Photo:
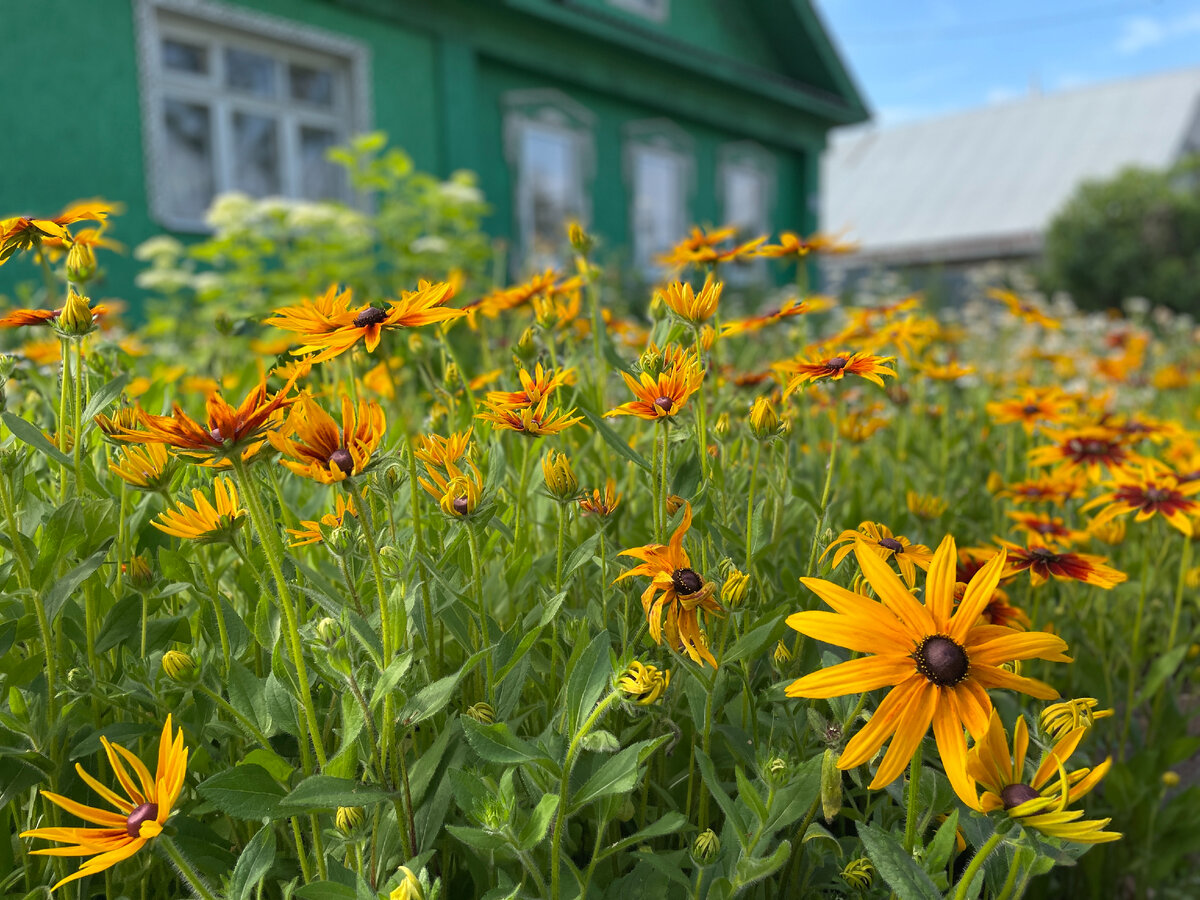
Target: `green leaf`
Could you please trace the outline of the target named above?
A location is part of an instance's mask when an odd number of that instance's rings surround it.
[[[928,847],[925,854],[924,863],[926,871],[933,875],[944,872],[951,857],[955,842],[958,819],[958,809],[953,809],[938,829]]]
[[[787,627],[784,621],[778,617],[768,617],[766,621],[746,633],[738,639],[721,660],[723,664],[743,659],[752,660],[760,656],[779,639]]]
[[[518,835],[517,842],[521,849],[525,851],[533,850],[545,837],[559,803],[559,797],[554,794],[545,794],[532,812],[529,819]]]
[[[509,847],[508,841],[502,836],[476,828],[452,825],[447,825],[446,830],[465,844],[479,850],[490,852]]]
[[[316,881],[297,888],[293,896],[305,900],[357,900],[357,891],[352,887],[331,881]]]
[[[570,810],[576,810],[590,802],[604,796],[632,791],[636,787],[639,765],[657,748],[670,738],[670,735],[663,735],[657,738],[638,742],[623,750],[604,762],[595,772],[579,789],[571,799]]]
[[[494,647],[487,647],[470,656],[458,671],[426,686],[410,699],[398,715],[398,720],[402,726],[407,727],[425,720],[440,712],[456,694],[458,685],[462,678],[473,670],[485,654],[493,652]]]
[[[736,864],[733,877],[733,885],[736,891],[771,875],[786,863],[791,853],[791,842],[785,839],[770,856],[762,857],[741,857]]]
[[[198,785],[197,790],[200,795],[226,814],[236,818],[253,819],[273,818],[279,815],[279,803],[286,791],[261,766],[253,764],[241,764],[217,774]]]
[[[596,859],[602,859],[626,848],[645,841],[677,832],[687,824],[687,818],[680,813],[673,811],[661,816],[652,824],[630,836],[621,840],[602,850]]]
[[[612,668],[609,657],[611,643],[608,631],[602,631],[591,641],[578,658],[568,678],[566,689],[567,720],[567,733],[573,736],[599,699],[612,674]]]
[[[279,815],[291,815],[347,807],[364,807],[389,799],[390,794],[382,788],[361,784],[352,780],[325,775],[313,775],[303,780],[278,803]]]
[[[265,690],[265,680],[257,677],[247,668],[234,660],[231,665],[226,681],[226,691],[231,705],[248,718],[265,734],[270,734],[272,730],[271,718],[268,712]],[[266,767],[272,774],[276,774],[270,767]]]
[[[98,550],[59,579],[44,593],[42,601],[47,619],[52,623],[66,602],[85,580],[95,572],[107,557],[109,548],[114,539],[110,538],[105,540]]]
[[[858,824],[858,833],[876,870],[901,900],[939,900],[941,893],[925,871],[920,867],[892,834],[866,822]]]
[[[564,567],[564,579],[568,577],[587,562],[593,559],[601,536],[600,531],[596,531],[575,548],[566,561]]]
[[[647,472],[651,472],[651,465],[644,457],[629,446],[628,442],[621,438],[602,418],[585,407],[581,405],[578,410],[596,430],[599,435],[621,456],[639,466]]]
[[[747,804],[755,814],[760,825],[766,821],[768,813],[767,807],[756,789],[746,776],[741,765],[735,765],[735,774],[738,791],[738,798]]]
[[[72,460],[51,443],[41,431],[33,424],[10,411],[4,411],[0,416],[13,434],[17,438],[60,464],[69,468],[73,467]]]
[[[532,763],[543,765],[551,762],[544,754],[531,744],[512,734],[507,724],[503,723],[484,725],[464,715],[460,720],[469,745],[486,762],[506,765]]]
[[[129,380],[129,373],[122,373],[106,383],[95,391],[82,414],[81,424],[85,434],[94,426],[93,417],[101,412],[117,398]]]
[[[247,900],[274,863],[276,844],[273,826],[269,824],[262,827],[246,846],[239,857],[231,875],[230,886],[228,896],[230,900]]]
[[[273,751],[260,747],[248,752],[242,760],[242,764],[252,764],[259,765],[278,781],[287,783],[294,771],[293,765]]]
[[[394,658],[375,684],[369,706],[375,710],[382,702],[385,696],[394,691],[396,687],[412,665],[413,656],[411,651],[407,651]]]
[[[695,752],[698,767],[702,777],[711,794],[727,818],[732,824],[743,841],[745,841],[751,830],[741,811],[719,782],[711,758],[698,747]]]
[[[1135,701],[1135,707],[1142,705],[1155,695],[1166,679],[1172,676],[1182,662],[1189,648],[1189,644],[1185,643],[1172,649],[1165,654],[1155,659],[1144,681]]]

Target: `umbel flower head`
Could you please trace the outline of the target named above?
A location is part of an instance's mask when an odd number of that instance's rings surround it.
[[[32,850],[35,855],[90,857],[73,873],[55,884],[52,890],[74,880],[101,872],[136,853],[150,840],[160,834],[180,793],[186,771],[188,751],[183,745],[183,730],[172,735],[172,718],[168,713],[160,739],[156,772],[154,776],[130,750],[112,744],[102,735],[101,741],[115,776],[126,796],[121,796],[92,777],[77,763],[76,769],[81,779],[118,811],[113,812],[88,806],[54,793],[42,791],[43,796],[71,814],[102,827],[98,828],[63,827],[40,828],[22,832],[21,838],[40,838],[59,842],[65,846]],[[125,763],[132,768],[137,780],[130,776]]]
[[[1033,829],[1045,835],[1077,843],[1091,844],[1115,841],[1122,837],[1121,833],[1103,831],[1111,819],[1081,821],[1083,811],[1067,809],[1069,805],[1093,789],[1111,767],[1111,757],[1095,768],[1084,768],[1068,772],[1065,765],[1087,730],[1086,726],[1074,729],[1063,736],[1043,759],[1032,778],[1025,782],[1025,765],[1029,739],[1024,717],[1018,717],[1014,730],[1013,748],[1010,756],[1006,733],[994,708],[990,715],[986,734],[968,753],[966,761],[967,774],[984,789],[981,796],[967,801],[970,806],[984,812],[1002,811],[1024,827]]]
[[[342,397],[342,423],[340,427],[306,392],[289,413],[282,432],[269,432],[268,437],[274,447],[290,459],[281,459],[280,463],[295,473],[328,484],[336,483],[363,472],[383,437],[386,425],[384,413],[381,407],[373,401],[360,400],[356,409],[349,397]]]
[[[850,740],[837,764],[843,771],[868,762],[890,736],[891,742],[869,787],[883,789],[900,774],[931,726],[948,779],[964,803],[975,800],[974,787],[965,773],[966,746],[964,726],[977,741],[984,736],[992,706],[987,689],[1008,688],[1043,699],[1057,699],[1058,693],[1048,684],[1005,670],[1003,663],[1034,658],[1067,662],[1066,645],[1058,636],[980,623],[980,615],[992,597],[1005,564],[1005,553],[999,552],[972,577],[956,610],[954,604],[957,551],[953,538],[947,534],[934,555],[927,574],[922,604],[866,542],[857,538],[854,552],[864,575],[882,602],[875,602],[827,581],[811,578],[800,580],[835,611],[804,611],[789,616],[787,624],[806,636],[868,655],[803,676],[785,690],[792,697],[825,698],[891,687],[866,725]]]
[[[702,664],[706,662],[716,668],[718,664],[709,649],[699,623],[698,609],[718,614],[722,608],[713,595],[715,587],[692,568],[689,556],[683,548],[683,541],[692,521],[691,505],[687,503],[682,518],[668,545],[653,544],[622,551],[620,555],[636,557],[644,562],[617,577],[616,581],[635,576],[647,576],[652,579],[641,596],[651,638],[661,646],[664,634],[672,647],[684,650],[691,659]]]

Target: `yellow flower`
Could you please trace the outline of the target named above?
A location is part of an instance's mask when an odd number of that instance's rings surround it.
[[[721,600],[728,608],[735,608],[741,605],[746,596],[749,584],[749,575],[731,566],[724,580],[721,591]]]
[[[1041,731],[1056,741],[1061,740],[1070,732],[1079,728],[1090,729],[1096,720],[1113,716],[1113,709],[1095,710],[1100,702],[1094,698],[1079,698],[1049,705],[1043,710],[1040,717]]]
[[[778,435],[779,429],[779,417],[774,405],[768,397],[760,396],[755,399],[749,414],[749,421],[752,433],[758,440],[768,440]]]
[[[652,421],[672,418],[681,412],[689,398],[700,386],[705,374],[695,353],[680,352],[670,356],[670,363],[664,356],[664,368],[654,377],[644,370],[638,379],[622,371],[622,377],[637,399],[622,405],[605,413],[605,417],[632,415],[642,419]]]
[[[121,462],[109,461],[108,469],[136,489],[151,492],[164,491],[172,479],[173,469],[165,444],[149,443],[141,446],[128,446],[123,448]]]
[[[831,568],[836,568],[855,546],[857,541],[863,540],[877,556],[883,559],[894,558],[906,582],[911,589],[916,584],[916,567],[928,571],[933,556],[929,548],[922,544],[913,545],[903,536],[894,535],[887,526],[869,521],[860,524],[857,530],[844,530],[826,549],[822,555],[821,560],[837,547],[842,545],[834,554]]]
[[[434,434],[417,436],[416,445],[413,451],[416,458],[427,466],[443,468],[448,464],[456,463],[466,455],[470,448],[472,429],[462,432],[455,432],[446,437]]]
[[[722,282],[714,281],[711,274],[706,279],[703,286],[698,292],[694,292],[691,284],[677,281],[672,282],[661,294],[662,301],[682,320],[695,326],[705,322],[715,314],[723,288]]]
[[[964,726],[978,740],[983,738],[992,706],[987,689],[1004,687],[1044,699],[1055,699],[1058,693],[1047,684],[1005,670],[1002,665],[1014,660],[1037,658],[1069,663],[1064,641],[1044,632],[1021,632],[1002,626],[980,624],[980,615],[992,597],[1005,564],[1005,553],[998,553],[973,576],[957,609],[954,604],[957,551],[952,536],[946,535],[930,563],[922,603],[861,537],[856,540],[854,555],[880,602],[873,602],[828,581],[805,577],[800,580],[835,611],[802,611],[787,618],[787,624],[804,635],[867,655],[804,676],[786,688],[789,697],[827,698],[891,687],[868,722],[848,743],[837,765],[844,770],[867,763],[891,736],[891,742],[869,787],[881,790],[898,777],[931,726],[946,773],[959,798],[971,803],[976,797],[974,785],[966,774]]]
[[[542,461],[542,467],[545,484],[551,495],[561,502],[566,502],[574,499],[578,492],[578,481],[571,467],[570,461],[566,454],[555,450],[550,450]]]
[[[986,732],[966,756],[966,771],[984,790],[982,797],[963,798],[973,808],[985,812],[1002,811],[1023,826],[1060,839],[1087,844],[1114,841],[1123,837],[1119,833],[1103,831],[1110,819],[1080,821],[1083,812],[1066,808],[1096,786],[1111,766],[1111,758],[1093,769],[1085,768],[1068,773],[1066,764],[1087,728],[1074,729],[1061,738],[1044,758],[1031,779],[1025,783],[1025,763],[1029,740],[1024,717],[1018,717],[1014,731],[1013,748],[1010,756],[1007,735],[994,708],[990,715]]]
[[[185,652],[176,650],[170,650],[163,654],[161,662],[162,669],[172,680],[179,681],[189,678],[195,671],[196,665],[191,656]]]
[[[780,368],[789,378],[784,393],[785,399],[809,381],[830,380],[842,380],[847,373],[857,375],[881,387],[885,386],[881,376],[885,375],[895,377],[896,372],[885,365],[894,361],[894,357],[878,357],[864,351],[854,353],[844,351],[837,355],[810,360],[787,363]]]
[[[288,533],[295,539],[288,546],[297,547],[322,542],[324,538],[324,533],[343,526],[346,515],[357,516],[353,498],[347,499],[343,493],[339,493],[336,498],[334,512],[325,514],[319,521],[309,520],[300,521],[298,529],[287,528]]]
[[[424,900],[424,892],[420,882],[412,871],[406,866],[400,866],[397,874],[401,877],[401,882],[389,893],[389,900]]]
[[[341,427],[305,393],[288,416],[282,433],[270,432],[268,437],[274,447],[290,459],[281,459],[280,463],[295,473],[328,484],[340,482],[351,476],[361,474],[367,467],[383,436],[386,426],[385,416],[380,406],[372,401],[360,400],[356,409],[349,397],[342,397],[342,423]]]
[[[469,472],[465,472],[454,464],[446,464],[444,477],[439,470],[427,468],[428,478],[417,479],[420,486],[436,499],[444,514],[453,518],[461,518],[471,515],[477,507],[481,496],[483,487],[481,474],[473,462],[468,460]]]
[[[616,492],[614,479],[607,478],[603,493],[598,489],[594,489],[590,497],[585,495],[579,501],[583,516],[596,515],[606,519],[618,507],[621,497]]]
[[[634,659],[619,678],[617,686],[627,698],[641,705],[647,705],[656,702],[670,685],[670,670],[661,671],[653,665],[646,665]]]
[[[213,483],[215,505],[210,503],[201,490],[193,489],[192,496],[194,505],[190,507],[183,503],[178,503],[174,509],[166,510],[150,523],[167,534],[204,543],[218,542],[228,539],[245,518],[246,510],[239,506],[236,487],[231,479],[218,476]]]
[[[101,872],[137,853],[147,842],[161,833],[181,790],[186,770],[188,751],[183,745],[183,729],[172,738],[172,715],[168,714],[161,734],[156,774],[152,776],[144,764],[129,750],[111,744],[104,736],[100,739],[116,778],[128,798],[124,798],[92,777],[77,762],[76,770],[82,780],[106,801],[117,809],[117,813],[84,805],[58,794],[42,790],[41,795],[71,814],[102,827],[98,828],[63,827],[34,829],[21,833],[22,838],[40,838],[59,842],[68,846],[32,850],[33,855],[70,856],[90,856],[76,872],[57,882],[51,891],[69,882]],[[138,777],[136,784],[122,761],[122,756]]]
[[[919,518],[929,520],[937,518],[943,514],[949,506],[946,500],[933,495],[924,495],[910,489],[906,494],[906,506],[911,513]]]

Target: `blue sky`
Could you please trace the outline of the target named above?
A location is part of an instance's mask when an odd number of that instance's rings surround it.
[[[1036,91],[1051,92],[1091,83],[1200,64],[1200,0],[959,0],[814,0],[875,116],[876,123],[885,125],[1008,100]]]

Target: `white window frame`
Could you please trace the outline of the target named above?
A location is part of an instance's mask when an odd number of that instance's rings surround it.
[[[503,96],[505,153],[512,182],[512,205],[517,267],[543,268],[564,262],[557,254],[541,255],[536,253],[533,214],[535,185],[524,163],[523,149],[526,130],[532,128],[561,137],[567,142],[573,157],[569,204],[584,227],[590,223],[592,208],[590,186],[594,178],[595,156],[593,131],[595,118],[591,111],[554,88],[511,91]],[[561,244],[566,244],[566,225],[564,221]]]
[[[607,0],[609,5],[652,21],[663,23],[669,18],[669,0]]]
[[[167,98],[202,104],[209,109],[215,195],[234,189],[232,116],[235,111],[268,114],[279,122],[281,196],[301,198],[299,130],[306,125],[334,132],[340,144],[371,127],[370,52],[366,45],[325,30],[207,0],[136,0],[137,43],[144,155],[150,211],[155,220],[174,231],[203,232],[211,230],[204,220],[170,208],[166,185],[170,175],[163,111]],[[225,47],[249,50],[273,57],[282,76],[277,99],[267,100],[228,89],[222,83]],[[290,63],[334,70],[334,103],[330,110],[292,100],[287,95],[287,67]],[[162,40],[173,37],[206,48],[209,71],[204,75],[177,74],[162,65]],[[351,200],[348,189],[345,196],[334,199]]]
[[[738,235],[739,239],[750,239],[770,233],[774,210],[774,200],[777,184],[776,164],[773,155],[759,144],[749,141],[741,141],[722,145],[718,151],[716,191],[722,209],[722,225],[739,225],[750,230]],[[731,173],[738,170],[751,173],[762,181],[764,203],[760,221],[756,223],[734,223],[730,217],[729,178]],[[728,283],[744,285],[758,283],[766,279],[767,269],[765,260],[758,259],[754,261],[727,266],[723,273]]]
[[[695,185],[695,164],[694,143],[690,135],[669,119],[650,119],[627,123],[624,129],[624,166],[628,203],[630,245],[635,268],[647,279],[656,279],[664,273],[664,268],[655,258],[670,247],[643,248],[638,246],[637,200],[636,196],[638,156],[647,150],[673,158],[677,165],[679,208],[674,211],[678,226],[674,241],[685,239],[691,222],[691,208]]]

